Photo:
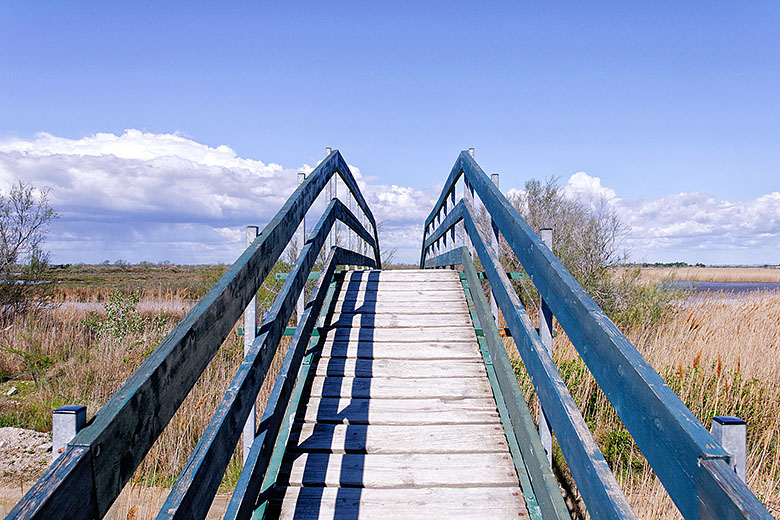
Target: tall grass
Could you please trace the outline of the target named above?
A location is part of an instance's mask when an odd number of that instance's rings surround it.
[[[705,427],[709,429],[714,415],[736,415],[746,420],[748,425],[747,484],[776,517],[780,511],[780,458],[777,453],[780,442],[780,352],[780,293],[758,292],[736,298],[732,295],[690,298],[681,310],[656,327],[636,327],[627,331],[627,336]],[[563,378],[634,509],[640,518],[682,518],[565,334],[560,333],[554,343],[554,359]],[[536,412],[536,398],[529,379],[519,358],[515,358],[516,371],[532,411]],[[559,465],[565,468],[560,451],[555,450]]]
[[[19,391],[10,397],[0,392],[0,426],[14,426],[50,432],[52,410],[65,404],[86,404],[90,417],[114,394],[183,316],[184,312],[138,312],[136,307],[150,309],[160,302],[147,298],[137,301],[126,295],[122,295],[112,321],[112,307],[107,304],[108,313],[91,314],[67,305],[33,314],[19,315],[0,332],[0,382],[3,388],[15,386]],[[222,398],[243,357],[243,340],[235,326],[136,472],[132,483],[144,486],[169,486],[180,472]],[[289,340],[284,337],[258,398],[259,410],[265,405]],[[223,487],[231,487],[236,481],[241,468],[240,450],[236,449],[223,482]],[[163,299],[169,301],[178,295],[169,292]]]

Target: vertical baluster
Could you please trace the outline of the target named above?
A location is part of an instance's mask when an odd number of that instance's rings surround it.
[[[500,261],[500,245],[499,241],[500,237],[498,228],[491,216],[492,240],[491,245],[496,257]],[[500,327],[499,320],[499,309],[493,292],[491,289],[491,311],[497,327]],[[496,173],[491,175],[491,180],[496,187],[499,188],[499,174]],[[500,266],[500,262],[498,267]]]
[[[244,351],[246,355],[255,339],[257,324],[257,298],[255,294],[245,310],[244,315]],[[245,461],[255,437],[256,425],[256,406],[253,405],[243,429],[242,440],[242,450],[243,460]],[[258,235],[259,229],[257,226],[246,226],[246,243],[247,247],[252,244]]]
[[[552,358],[552,330],[553,314],[544,299],[540,297],[540,310],[539,331],[541,342]],[[549,462],[551,465],[552,457],[552,436],[548,421],[540,405],[538,405],[538,412],[539,434]],[[546,246],[552,251],[553,247],[553,230],[549,228],[544,228],[540,230],[541,237]]]
[[[305,244],[305,224],[306,220],[305,214],[296,232],[296,240],[298,244],[298,255],[302,251]],[[296,303],[296,324],[300,324],[300,320],[304,310],[304,306],[306,289],[305,285],[299,296]],[[299,185],[305,181],[306,175],[304,172],[298,172],[298,179]]]

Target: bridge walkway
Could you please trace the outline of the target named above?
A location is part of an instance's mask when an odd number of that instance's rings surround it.
[[[270,501],[269,516],[284,518],[514,518],[529,517],[476,337],[458,272],[447,270],[414,271],[350,271],[343,277],[320,337],[318,357],[312,363]]]

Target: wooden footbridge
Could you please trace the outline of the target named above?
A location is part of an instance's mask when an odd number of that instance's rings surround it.
[[[245,310],[253,324],[251,301],[319,195],[327,188],[329,203],[301,250],[274,303],[256,331],[249,325],[247,353],[217,410],[159,512],[158,519],[205,517],[247,423],[243,470],[223,518],[424,518],[571,518],[494,321],[500,311],[517,346],[543,408],[542,425],[549,424],[592,518],[636,518],[563,382],[544,343],[554,314],[685,519],[772,518],[733,470],[732,457],[699,422],[586,293],[492,183],[467,151],[459,156],[425,225],[420,270],[382,272],[375,220],[340,152],[332,151],[303,182],[237,261],[70,443],[62,454],[7,518],[101,518],[107,512]],[[496,244],[500,232],[543,297],[541,328],[531,322],[498,259]],[[293,333],[271,394],[258,422],[252,409],[284,333]],[[360,247],[342,248],[332,242],[337,221],[356,237]],[[492,220],[493,233],[483,233],[473,216],[477,197]],[[343,180],[358,216],[329,190],[337,176]],[[310,275],[317,283],[299,312],[295,329],[287,327]],[[328,258],[317,262],[323,248]]]

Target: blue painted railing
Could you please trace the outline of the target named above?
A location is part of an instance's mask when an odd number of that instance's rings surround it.
[[[766,509],[729,466],[730,456],[703,426],[577,282],[485,174],[469,153],[464,151],[459,156],[425,225],[420,268],[467,264],[471,257],[455,245],[456,225],[462,223],[485,272],[494,296],[511,332],[545,413],[592,518],[635,518],[634,514],[593,438],[501,265],[492,244],[478,227],[473,209],[468,202],[476,192],[492,220],[493,227],[501,233],[561,325],[683,516],[688,519],[721,518],[772,518]],[[456,183],[463,176],[465,198],[456,203]],[[501,388],[504,395],[517,395],[512,388]]]
[[[337,220],[342,222],[364,240],[374,252],[373,259],[335,246],[331,251],[295,332],[275,386],[259,426],[226,518],[249,518],[279,430],[297,370],[322,307],[327,288],[338,264],[380,267],[380,254],[375,220],[340,152],[333,150],[301,184],[255,240],[221,278],[68,445],[66,450],[10,512],[8,519],[102,518],[197,381],[283,252],[310,207],[334,174],[341,177],[372,228],[368,231],[344,204],[333,198],[307,240],[219,406],[165,502],[157,518],[205,518],[292,313],[325,240]]]

